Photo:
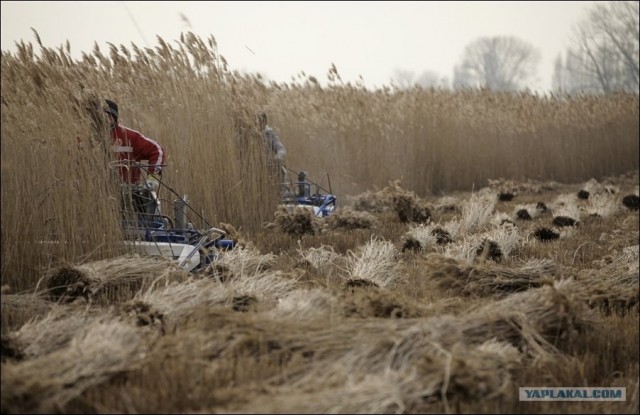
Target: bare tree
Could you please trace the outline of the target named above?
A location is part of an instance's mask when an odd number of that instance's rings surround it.
[[[461,65],[455,65],[453,71],[454,71],[453,78],[453,83],[452,85],[453,89],[460,89],[472,87],[476,87],[474,78],[469,71],[462,68]]]
[[[561,54],[560,56],[559,54],[554,61],[554,71],[552,77],[552,90],[557,91],[562,89],[566,82],[565,77],[565,73]]]
[[[429,70],[424,71],[421,75],[418,76],[412,71],[400,69],[396,69],[391,81],[394,86],[399,89],[409,89],[417,86],[425,88],[447,88],[449,83],[447,78],[441,76],[436,72]]]
[[[394,86],[399,89],[409,89],[415,85],[415,74],[413,71],[401,69],[396,69],[392,78],[391,81]]]
[[[416,84],[421,86],[424,88],[429,88],[444,89],[448,88],[449,84],[449,80],[436,72],[429,70],[425,70],[416,80]]]
[[[639,38],[639,3],[635,1],[617,1],[596,4],[589,12],[587,18],[575,27],[571,47],[567,52],[564,65],[555,67],[554,79],[563,80],[556,85],[556,89],[566,92],[593,92],[610,93],[616,91],[639,92],[639,59],[640,55]]]
[[[494,37],[482,37],[469,44],[465,48],[462,62],[454,68],[454,87],[458,88],[465,87],[478,87],[501,91],[524,89],[536,74],[540,56],[540,52],[530,44],[513,36],[496,36]]]

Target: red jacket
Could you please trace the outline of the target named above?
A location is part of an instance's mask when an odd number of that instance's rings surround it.
[[[113,143],[113,150],[117,155],[119,160],[128,160],[140,162],[147,159],[148,168],[142,167],[150,173],[160,174],[162,166],[166,163],[166,153],[163,147],[159,143],[152,139],[145,136],[139,132],[121,125],[117,125],[111,132]],[[123,181],[130,183],[136,183],[140,180],[141,174],[139,167],[121,167],[120,172]]]

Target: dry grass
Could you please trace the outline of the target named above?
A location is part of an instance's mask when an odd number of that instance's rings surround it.
[[[187,194],[194,207],[188,218],[198,227],[206,228],[203,218],[212,223],[228,223],[245,233],[257,232],[263,223],[272,222],[278,201],[275,185],[270,181],[253,117],[258,111],[267,111],[288,149],[288,166],[304,170],[327,186],[325,173],[329,173],[340,203],[371,189],[386,187],[382,197],[355,205],[358,210],[394,209],[401,221],[424,223],[435,212],[419,199],[438,192],[479,188],[489,181],[493,192],[518,194],[552,190],[557,180],[578,182],[637,169],[638,96],[617,95],[602,97],[543,97],[526,94],[494,94],[484,91],[395,90],[388,88],[372,91],[340,82],[336,70],[330,87],[322,88],[304,75],[288,84],[265,84],[257,77],[230,72],[212,37],[205,40],[186,32],[174,43],[159,38],[155,47],[119,46],[86,52],[82,60],[74,62],[65,50],[22,44],[15,55],[4,53],[2,66],[2,165],[3,206],[2,213],[2,279],[18,290],[30,287],[41,270],[64,260],[75,261],[105,259],[121,253],[116,179],[106,166],[110,156],[87,108],[103,96],[120,102],[123,123],[161,141],[170,156],[163,180],[181,196]],[[160,194],[168,213],[176,194],[167,191]],[[465,227],[482,218],[465,217]],[[311,232],[308,226],[298,231]]]
[[[368,281],[379,287],[385,287],[395,282],[400,276],[397,270],[396,261],[397,249],[390,241],[373,240],[361,247],[355,252],[350,251],[347,260],[347,277],[352,280],[363,280]]]
[[[479,262],[470,266],[466,261],[462,261],[436,254],[428,254],[423,264],[425,274],[444,290],[451,290],[457,294],[462,295],[495,296],[493,297],[503,296],[507,293],[525,291],[530,288],[542,286],[546,282],[552,280],[557,271],[557,267],[552,261],[544,259],[535,259],[527,261],[517,266],[513,265],[507,267],[487,261]]]
[[[54,268],[47,273],[38,284],[35,292],[56,302],[72,302],[81,297],[91,302],[100,302],[104,304],[110,304],[132,298],[134,293],[148,286],[161,283],[166,283],[171,280],[178,281],[183,281],[188,278],[188,274],[180,269],[175,262],[163,257],[142,257],[138,255],[126,255],[121,257],[82,264],[77,266],[65,265]]]
[[[320,218],[317,217],[311,209],[296,206],[290,207],[279,206],[274,215],[275,219],[275,224],[278,230],[285,233],[293,235],[300,235],[309,234],[313,235],[321,232],[323,223]]]
[[[336,69],[331,69],[332,84],[324,89],[305,74],[288,84],[266,84],[257,77],[230,72],[214,42],[186,33],[177,41],[146,48],[120,46],[88,52],[76,63],[64,51],[22,44],[15,55],[2,53],[2,232],[2,412],[113,413],[379,412],[586,413],[638,413],[638,96],[630,95],[558,97],[466,91],[367,89],[341,82]],[[163,181],[193,203],[188,218],[198,229],[218,225],[242,243],[238,249],[223,252],[205,273],[189,274],[169,263],[137,257],[122,247],[117,180],[107,166],[111,156],[86,107],[97,97],[111,97],[120,103],[123,123],[163,142],[170,154]],[[329,174],[341,209],[328,221],[314,217],[309,210],[279,209],[275,184],[269,179],[254,114],[264,109],[288,148],[288,167],[306,170],[314,180]],[[517,401],[518,386],[626,386],[628,402],[529,403]],[[165,210],[177,195],[168,191],[160,195]],[[557,239],[540,240],[544,232],[557,234]]]
[[[347,230],[360,229],[364,228],[365,229],[374,227],[377,223],[377,218],[369,212],[363,211],[358,211],[349,206],[346,206],[339,209],[327,219],[327,227],[330,229],[343,229]]]
[[[114,321],[93,321],[76,331],[66,347],[41,357],[37,357],[23,362],[4,364],[2,368],[2,379],[3,387],[2,402],[3,410],[10,412],[49,412],[57,408],[61,408],[91,386],[100,384],[117,373],[135,367],[145,357],[146,347],[139,333],[129,325]]]
[[[515,198],[504,206],[492,202],[466,227],[459,226],[470,211],[446,212],[429,224],[403,223],[394,213],[375,213],[377,227],[356,230],[326,229],[319,234],[290,235],[271,228],[270,235],[281,235],[297,248],[280,252],[272,246],[281,242],[262,237],[222,254],[211,271],[191,275],[168,264],[144,263],[142,258],[128,257],[139,273],[126,265],[125,257],[66,266],[81,276],[89,295],[70,302],[52,301],[43,288],[59,267],[46,272],[35,294],[3,294],[3,311],[21,315],[3,335],[3,407],[12,412],[61,411],[67,412],[316,413],[461,412],[473,409],[483,412],[559,411],[558,407],[517,402],[517,386],[548,385],[626,386],[631,399],[602,408],[632,410],[638,403],[633,391],[637,376],[638,216],[627,210],[616,210],[609,216],[586,222],[564,238],[544,244],[526,236],[534,228],[554,220],[551,215],[500,226],[491,223],[491,215],[511,211],[518,202]],[[472,256],[457,258],[447,255],[449,247],[463,241],[480,241],[493,238],[509,253],[499,262],[477,255],[474,243],[468,243]],[[135,284],[133,296],[122,291],[118,299],[99,295],[105,285]],[[458,240],[439,245],[434,229],[450,229]],[[424,249],[399,251],[408,236],[424,242]],[[585,402],[572,404],[576,412],[594,412],[603,405]],[[550,204],[571,187],[563,186],[541,197]],[[476,192],[457,196],[465,207],[480,200]],[[99,340],[109,335],[108,347],[86,343],[88,334]],[[349,248],[341,252],[327,243],[329,235]],[[53,380],[35,382],[35,366]],[[609,333],[611,341],[602,342],[596,333]],[[34,300],[30,309],[21,305]],[[363,233],[350,238],[349,232]]]

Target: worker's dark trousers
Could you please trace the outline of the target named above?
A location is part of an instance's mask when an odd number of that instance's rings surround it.
[[[148,189],[140,188],[131,188],[124,187],[122,194],[122,209],[125,219],[133,221],[137,219],[139,221],[148,221],[153,220],[156,215],[156,202]]]

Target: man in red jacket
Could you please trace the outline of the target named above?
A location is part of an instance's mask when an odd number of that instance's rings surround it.
[[[112,141],[112,150],[116,153],[119,160],[136,162],[147,161],[146,165],[141,167],[127,163],[120,168],[120,174],[124,183],[131,184],[144,184],[143,189],[131,190],[130,196],[125,198],[128,202],[123,200],[125,206],[131,203],[143,220],[152,218],[155,214],[159,213],[157,199],[152,193],[158,190],[163,166],[166,162],[166,151],[157,141],[145,136],[139,132],[119,124],[118,119],[118,106],[114,101],[107,99],[104,111],[108,117],[109,124]],[[141,169],[145,170],[147,174],[142,176]]]
[[[164,148],[157,141],[145,136],[139,132],[122,125],[118,123],[118,105],[112,100],[106,99],[106,105],[104,109],[109,118],[110,132],[113,146],[112,149],[117,155],[119,160],[126,160],[139,162],[146,159],[148,167],[143,167],[147,172],[145,183],[152,190],[157,190],[163,166],[166,162],[166,153]],[[131,165],[120,168],[120,173],[124,182],[132,184],[140,183],[141,179],[141,172],[139,167]]]

